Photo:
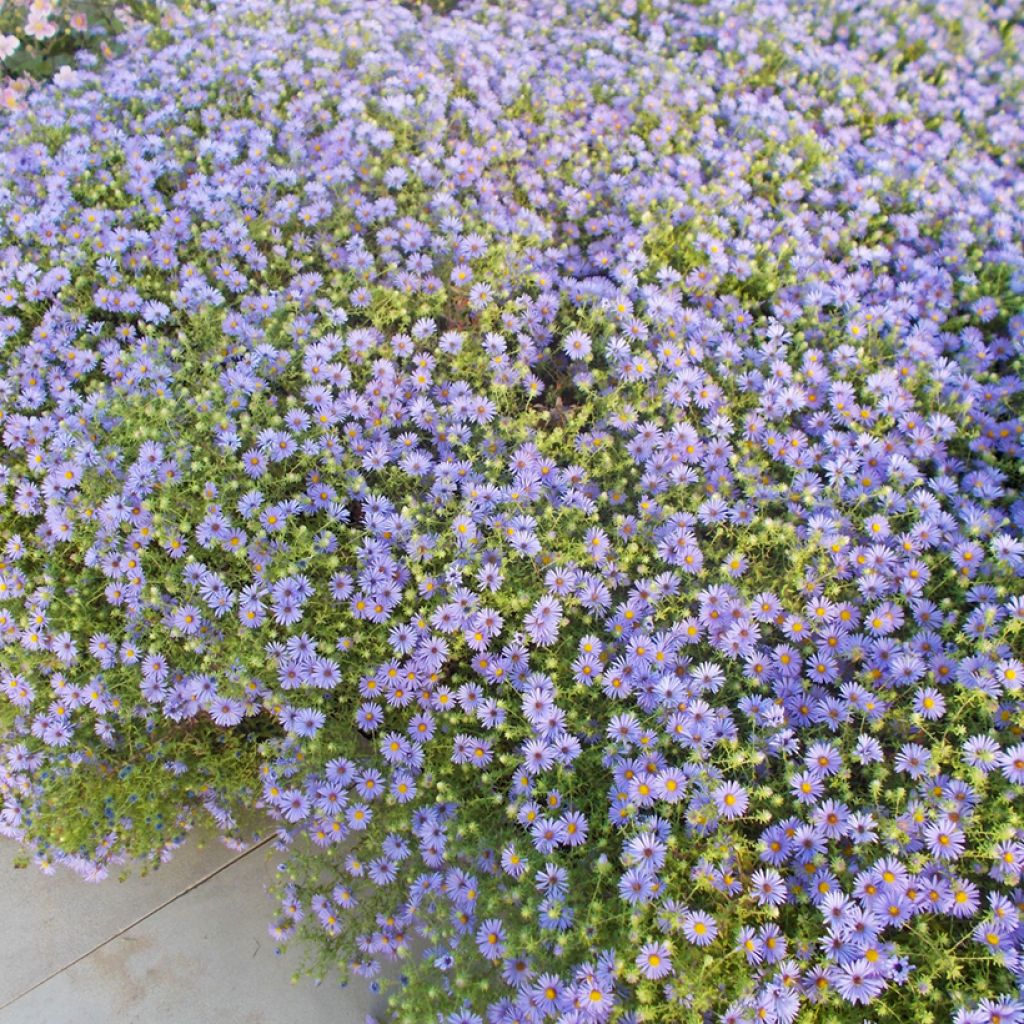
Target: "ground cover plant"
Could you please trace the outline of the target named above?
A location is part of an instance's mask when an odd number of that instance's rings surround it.
[[[1021,22],[1013,4],[640,2],[399,4],[231,1],[132,27],[104,59],[87,52],[0,122],[0,766],[0,833],[21,840],[46,871],[64,864],[94,879],[135,858],[166,858],[200,822],[241,843],[240,814],[262,808],[278,825],[277,941],[302,943],[311,974],[370,977],[398,960],[391,1012],[398,1022],[936,1021],[1000,1024],[1024,1021],[1024,822],[1022,390],[1024,311]]]

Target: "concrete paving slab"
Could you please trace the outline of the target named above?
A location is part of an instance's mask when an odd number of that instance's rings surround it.
[[[362,1024],[367,1013],[383,1009],[382,1000],[368,991],[360,980],[343,989],[333,983],[316,986],[307,981],[290,984],[298,954],[276,955],[266,927],[274,906],[263,890],[272,875],[274,855],[262,847],[237,858],[208,879],[107,941],[1,1010],[1,1024],[155,1024],[347,1024]],[[46,931],[74,931],[98,909],[111,882],[91,887],[70,878],[60,897],[46,896],[56,913],[47,918]],[[0,890],[16,909],[16,919],[3,922],[5,950],[0,956],[0,975],[4,975],[12,953],[18,949],[9,932],[24,927],[24,905],[33,901],[27,892],[19,899],[6,895],[12,887],[9,871],[0,877]],[[20,889],[24,873],[19,872],[16,884]],[[56,880],[43,878],[44,886]]]
[[[32,863],[28,868],[16,870],[13,865],[21,850],[14,842],[0,839],[0,1006],[125,928],[238,855],[215,840],[200,848],[191,841],[170,860],[141,879],[136,868],[123,884],[113,876],[100,883],[87,883],[63,868],[53,877],[44,876]]]

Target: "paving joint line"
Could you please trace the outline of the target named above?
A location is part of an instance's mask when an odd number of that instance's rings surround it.
[[[196,881],[77,957],[0,1005],[0,1014],[34,991],[89,957],[183,897],[187,895],[257,850],[266,846],[276,838],[276,834],[272,833]]]

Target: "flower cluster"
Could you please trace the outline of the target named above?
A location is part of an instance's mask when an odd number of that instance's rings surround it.
[[[1007,6],[828,3],[642,0],[463,4],[443,15],[372,0],[346,4],[233,0],[124,36],[124,53],[102,64],[89,53],[0,125],[0,646],[0,832],[30,843],[39,861],[96,876],[133,854],[169,853],[203,814],[234,839],[238,811],[257,804],[276,820],[281,861],[274,939],[304,939],[311,971],[375,976],[392,960],[404,973],[391,999],[395,1020],[467,1024],[847,1020],[878,1010],[898,1020],[1024,1021],[1024,738],[1024,319],[1023,30]]]
[[[52,0],[31,0],[25,11],[23,31],[26,38],[39,42],[50,39],[57,33],[58,27],[56,19],[59,15]],[[21,44],[17,36],[7,35],[0,42],[0,59],[6,60]],[[83,32],[87,26],[87,16],[82,12],[76,11],[67,18],[70,28]]]
[[[103,31],[117,26],[120,22],[149,12],[150,0],[74,0],[70,4],[58,0],[11,0],[0,5],[0,111],[13,110],[22,104],[32,81],[42,78],[55,77],[62,81],[73,73],[68,66],[70,57],[76,50],[97,41],[101,51],[109,56],[109,48],[102,38]]]

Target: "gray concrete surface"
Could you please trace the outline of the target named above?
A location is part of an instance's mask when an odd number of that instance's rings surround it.
[[[274,853],[266,846],[240,854],[213,843],[201,850],[189,843],[167,864],[144,878],[133,876],[123,883],[112,877],[98,884],[87,884],[63,870],[48,878],[33,867],[15,871],[16,845],[0,840],[0,1024],[301,1024],[363,1024],[366,1014],[383,1007],[359,979],[344,989],[326,982],[319,987],[305,980],[293,985],[289,979],[299,960],[292,950],[279,958],[266,928],[274,905],[263,889],[273,874]]]

